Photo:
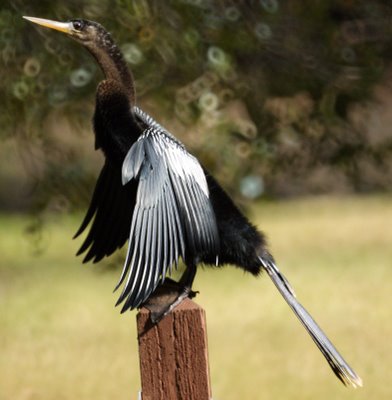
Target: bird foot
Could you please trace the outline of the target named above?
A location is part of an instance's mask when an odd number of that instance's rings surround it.
[[[194,298],[198,292],[192,291],[191,287],[184,286],[168,278],[161,286],[159,286],[150,298],[142,305],[150,311],[150,318],[152,323],[156,324],[166,316],[186,298]]]
[[[190,293],[190,289],[188,288],[183,288],[183,290],[173,302],[165,308],[163,309],[159,312],[151,312],[150,317],[152,323],[156,324],[167,315],[177,306],[186,298],[188,298]]]

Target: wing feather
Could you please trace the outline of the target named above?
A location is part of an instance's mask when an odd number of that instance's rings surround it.
[[[137,214],[137,227],[140,229],[137,229],[138,234],[135,237],[135,241],[134,245],[135,251],[133,252],[132,259],[130,266],[130,271],[121,296],[119,299],[117,304],[121,303],[129,295],[127,302],[123,307],[124,312],[126,310],[128,305],[131,304],[135,297],[135,291],[140,281],[142,271],[143,257],[143,250],[142,246],[144,238],[143,235],[144,231],[143,226],[143,219],[145,213],[141,212]],[[129,250],[131,247],[129,245]]]
[[[109,232],[113,226],[111,222],[115,217],[117,210],[110,205],[118,203],[116,198],[117,194],[115,188],[116,182],[113,180],[109,182],[107,192],[106,190],[104,201],[97,211],[96,218],[88,237],[91,241],[91,245],[82,262],[89,262],[92,258],[96,262],[102,259],[105,254],[105,240],[111,236]],[[96,233],[101,232],[105,231],[109,234],[105,237]]]
[[[164,207],[167,218],[168,224],[168,261],[169,273],[171,276],[172,270],[172,265],[174,261],[174,249],[173,245],[176,240],[173,230],[174,230],[174,220],[172,219],[172,215],[170,211],[170,207],[173,205],[169,205],[168,200],[167,191],[163,196]]]
[[[125,301],[122,311],[137,307],[144,302],[160,282],[164,281],[167,273],[171,275],[173,264],[177,266],[179,258],[186,258],[185,250],[190,255],[208,251],[218,255],[219,245],[215,216],[209,198],[208,187],[204,173],[198,161],[186,151],[182,145],[155,122],[147,118],[145,114],[135,109],[149,126],[129,151],[124,161],[122,179],[124,184],[134,179],[138,181],[135,207],[131,225],[127,258],[117,288],[125,281],[118,303]]]
[[[78,230],[74,235],[74,239],[78,237],[87,227],[92,219],[95,213],[98,206],[98,200],[102,195],[103,189],[106,185],[109,174],[107,172],[107,165],[105,164],[98,178],[88,210]]]
[[[126,186],[122,186],[121,181],[121,169],[113,165],[107,160],[104,165],[98,178],[88,210],[80,227],[74,237],[75,238],[81,234],[90,224],[90,229],[79,250],[77,255],[87,252],[82,262],[92,261],[96,262],[111,254],[118,248],[122,247],[128,238],[129,232],[129,227],[132,216],[133,204],[135,203],[136,185],[132,184]]]
[[[179,258],[193,257],[204,252],[213,255],[219,253],[219,240],[214,213],[210,200],[205,174],[198,161],[185,150],[184,146],[145,113],[134,106],[133,114],[144,129],[137,140],[133,140],[123,162],[122,169],[115,165],[107,158],[96,185],[88,211],[75,237],[82,233],[90,224],[90,229],[78,253],[87,252],[84,261],[91,259],[95,262],[112,253],[129,239],[126,259],[116,289],[123,285],[117,304],[123,303],[122,311],[138,307],[172,271],[172,267],[178,265]],[[112,118],[113,126],[106,127],[112,134],[127,124],[116,126],[116,118]],[[136,129],[130,116],[127,121]],[[126,108],[124,99],[124,114]]]
[[[153,241],[156,237],[155,233],[156,231],[156,227],[154,221],[156,217],[156,207],[154,207],[149,214],[149,224],[147,233],[148,237],[146,248],[146,250],[150,259],[149,261],[146,261],[146,264],[155,265],[155,250],[156,246],[154,246]],[[154,273],[154,269],[149,267],[148,271],[148,275],[146,279],[146,287],[154,287],[154,282],[152,281]]]
[[[122,273],[119,281],[117,285],[115,291],[125,279],[128,273],[128,276],[123,288],[123,290],[116,304],[117,305],[121,303],[124,300],[131,290],[130,283],[134,281],[135,273],[135,264],[140,256],[139,246],[138,246],[141,236],[139,233],[141,230],[141,220],[144,215],[137,210],[138,206],[135,206],[131,227],[130,237],[127,254]]]
[[[137,183],[135,181],[126,186],[122,185],[121,152],[108,138],[120,138],[122,146],[129,149],[143,132],[144,122],[132,112],[128,95],[115,80],[108,79],[103,81],[97,86],[96,105],[94,116],[94,128],[96,140],[96,148],[103,148],[105,156],[105,163],[98,178],[89,207],[81,225],[75,235],[77,237],[88,228],[89,231],[77,255],[87,252],[84,261],[92,260],[96,262],[114,252],[117,248],[121,248],[129,237],[129,229],[134,209]],[[144,157],[140,154],[139,159]]]

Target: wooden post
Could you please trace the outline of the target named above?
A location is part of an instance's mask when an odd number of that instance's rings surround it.
[[[150,311],[143,307],[137,315],[137,323],[142,391],[142,400],[211,400],[211,392],[208,359],[206,323],[204,310],[190,299],[186,299],[156,325],[152,324],[149,317]]]

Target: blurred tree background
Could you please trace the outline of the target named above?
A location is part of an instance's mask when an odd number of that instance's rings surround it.
[[[94,153],[91,126],[95,88],[102,75],[91,56],[80,46],[59,33],[36,26],[22,19],[22,14],[62,21],[79,17],[98,21],[112,32],[135,76],[139,104],[182,139],[187,146],[239,201],[265,196],[289,196],[313,193],[386,191],[392,188],[392,135],[390,131],[392,91],[391,59],[392,7],[388,1],[318,0],[296,1],[262,0],[182,0],[160,1],[147,0],[7,1],[2,0],[0,12],[0,59],[1,64],[0,99],[1,148],[0,153],[0,208],[11,210],[75,209],[87,203],[100,167],[100,155]]]
[[[195,288],[202,291],[197,300],[208,312],[210,354],[214,399],[264,398],[385,400],[392,398],[388,382],[392,360],[392,349],[387,338],[392,336],[391,291],[392,230],[387,222],[392,218],[391,195],[349,196],[345,199],[330,196],[286,202],[256,203],[256,198],[284,198],[311,194],[392,192],[392,1],[377,0],[69,0],[0,0],[0,345],[0,399],[29,400],[112,398],[128,391],[135,399],[139,381],[136,333],[132,331],[134,314],[121,316],[112,306],[118,296],[110,293],[118,278],[118,267],[122,252],[93,269],[83,268],[74,256],[81,242],[70,240],[88,203],[104,157],[95,150],[91,123],[97,85],[103,75],[86,49],[60,33],[33,24],[21,18],[25,15],[64,21],[74,18],[93,19],[107,28],[121,48],[135,78],[139,105],[175,134],[213,172],[238,203],[255,205],[248,210],[252,220],[271,236],[272,250],[306,305],[366,382],[363,390],[348,391],[336,381],[306,335],[266,279],[256,280],[234,268],[224,271],[199,269]],[[42,257],[31,256],[44,250]]]

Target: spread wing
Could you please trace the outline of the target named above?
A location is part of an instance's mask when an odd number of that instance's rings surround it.
[[[128,152],[123,164],[122,175],[125,187],[134,180],[138,180],[136,202],[131,222],[127,257],[117,288],[125,281],[122,293],[117,304],[126,300],[122,311],[137,307],[144,302],[171,269],[173,264],[177,264],[179,256],[185,260],[190,256],[200,253],[218,254],[219,241],[214,213],[209,198],[208,187],[204,173],[198,161],[186,151],[182,145],[156,123],[147,120],[149,127]]]
[[[97,99],[94,117],[94,127],[96,139],[96,148],[102,148],[106,157],[104,166],[101,171],[86,215],[75,237],[79,236],[90,225],[89,231],[77,255],[86,252],[83,262],[91,261],[96,262],[113,253],[117,249],[123,246],[128,238],[136,195],[136,182],[126,186],[122,185],[121,163],[127,151],[144,130],[137,124],[142,121],[131,113],[129,101],[121,86],[113,80],[105,80],[100,83],[97,90]],[[107,139],[111,137],[121,138],[124,149],[122,159],[116,152],[117,147],[112,145]]]
[[[125,281],[118,303],[125,302],[122,310],[138,307],[147,298],[181,257],[186,260],[199,254],[218,255],[219,242],[214,212],[210,203],[206,179],[203,171],[197,160],[186,151],[182,144],[175,139],[150,117],[136,107],[131,111],[128,97],[113,80],[105,80],[99,86],[97,92],[97,101],[94,123],[97,148],[102,148],[106,157],[105,163],[98,180],[89,208],[76,237],[90,226],[88,234],[78,254],[86,252],[85,262],[91,260],[95,262],[112,253],[129,239],[127,257],[117,288]],[[127,156],[121,166],[123,154]]]
[[[115,250],[122,247],[128,238],[130,224],[132,217],[133,204],[135,203],[136,191],[136,185],[123,186],[121,183],[121,168],[112,164],[107,160],[102,169],[96,184],[89,208],[81,225],[75,236],[79,236],[88,226],[91,223],[90,229],[77,255],[87,252],[82,262],[92,261],[96,262],[100,261],[103,257],[111,255]]]

